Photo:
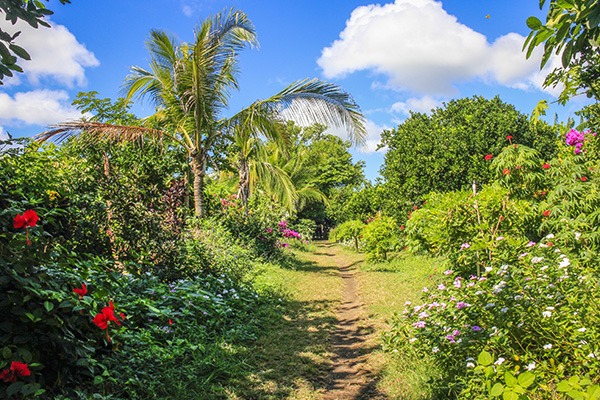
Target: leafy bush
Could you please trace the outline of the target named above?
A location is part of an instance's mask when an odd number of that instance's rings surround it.
[[[383,260],[387,259],[387,254],[392,251],[396,250],[400,243],[396,229],[396,224],[393,218],[382,216],[378,216],[367,224],[362,231],[362,236],[363,248],[366,253],[369,260]]]
[[[455,271],[448,270],[438,286],[423,289],[423,304],[416,305],[408,304],[403,316],[396,319],[387,339],[390,346],[415,346],[422,352],[434,356],[445,371],[443,382],[456,394],[463,392],[461,398],[479,398],[489,393],[481,376],[475,373],[476,359],[483,350],[493,356],[499,379],[503,372],[517,373],[529,370],[536,383],[530,390],[535,389],[541,398],[554,398],[557,386],[561,381],[575,377],[590,376],[597,384],[600,373],[600,331],[596,322],[600,316],[597,306],[600,296],[597,290],[598,281],[594,271],[586,268],[556,247],[553,235],[548,235],[540,244],[532,243],[521,246],[515,262],[502,265],[497,261],[486,268],[482,275],[465,279]]]
[[[426,204],[420,209],[413,211],[406,225],[406,232],[409,245],[414,249],[423,249],[439,255],[447,255],[454,264],[454,268],[464,276],[483,270],[496,257],[503,257],[511,253],[504,253],[503,250],[517,243],[534,239],[537,233],[535,212],[528,201],[511,198],[508,191],[497,186],[487,186],[474,196],[471,192],[451,192],[443,194],[434,193],[427,197]],[[512,261],[507,259],[500,262]]]
[[[345,222],[330,231],[329,236],[330,240],[341,242],[344,244],[349,245],[354,247],[355,251],[359,251],[363,228],[366,226],[362,221],[358,220],[354,220]]]

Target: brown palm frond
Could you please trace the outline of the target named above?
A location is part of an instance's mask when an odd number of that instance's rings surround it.
[[[128,126],[94,122],[82,121],[76,121],[62,123],[50,126],[50,129],[35,136],[36,141],[41,142],[51,140],[55,142],[61,142],[73,136],[79,136],[84,144],[92,144],[100,142],[141,142],[145,139],[161,140],[166,137],[172,139],[186,147],[178,138],[168,132],[139,126]]]

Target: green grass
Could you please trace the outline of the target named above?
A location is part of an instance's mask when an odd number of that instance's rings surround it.
[[[239,354],[245,367],[245,372],[228,382],[222,389],[223,397],[230,399],[318,399],[324,390],[332,355],[329,339],[337,321],[335,312],[340,300],[341,282],[335,265],[318,265],[310,254],[296,251],[296,257],[283,264],[263,264],[256,269],[252,278],[257,289],[272,296],[280,296],[283,302],[264,327],[262,335],[254,342],[246,346]]]
[[[376,343],[372,345],[378,349],[372,353],[369,362],[378,375],[378,389],[392,399],[412,400],[417,399],[429,399],[433,400],[438,398],[427,382],[436,372],[435,365],[421,355],[411,352],[400,353],[396,352],[392,353],[381,350],[382,341],[381,334],[389,329],[389,323],[396,313],[400,314],[404,310],[406,301],[418,302],[423,287],[434,285],[443,270],[443,259],[403,254],[387,262],[378,263],[364,262],[358,264],[359,270],[358,277],[361,287],[361,298],[365,305],[370,320],[378,334],[371,339]]]

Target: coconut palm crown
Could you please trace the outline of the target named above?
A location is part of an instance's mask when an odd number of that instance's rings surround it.
[[[350,95],[337,86],[317,79],[298,81],[266,100],[259,100],[227,120],[223,118],[232,89],[238,89],[238,53],[247,46],[258,46],[254,27],[244,12],[230,9],[202,22],[196,30],[193,43],[182,42],[162,31],[152,30],[147,45],[150,55],[150,71],[134,66],[126,78],[123,87],[127,100],[147,98],[158,107],[155,120],[161,123],[161,130],[135,126],[121,126],[83,121],[56,124],[36,138],[41,141],[52,139],[59,141],[85,131],[85,137],[100,140],[134,141],[147,137],[169,137],[188,151],[189,165],[194,177],[193,186],[195,214],[202,217],[205,213],[203,191],[207,165],[217,141],[233,133],[248,138],[262,135],[277,140],[284,139],[275,137],[277,130],[272,126],[284,120],[293,120],[302,125],[316,122],[334,126],[343,126],[347,128],[349,139],[356,144],[362,144],[365,138],[364,117]]]

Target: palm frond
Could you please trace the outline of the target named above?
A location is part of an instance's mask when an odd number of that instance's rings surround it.
[[[350,142],[355,145],[364,145],[366,140],[365,119],[359,107],[350,95],[338,86],[318,79],[305,80],[294,83],[270,98],[256,102],[253,106],[267,109],[282,120],[292,120],[302,126],[306,126],[315,123],[320,123],[325,125],[346,128]]]
[[[101,142],[137,142],[142,143],[144,139],[149,139],[161,141],[166,137],[175,141],[187,148],[187,146],[176,137],[166,132],[159,130],[137,126],[126,126],[84,121],[75,121],[52,125],[49,130],[35,136],[34,139],[40,142],[48,141],[61,142],[73,136],[79,136],[83,143],[87,145],[91,145]]]

